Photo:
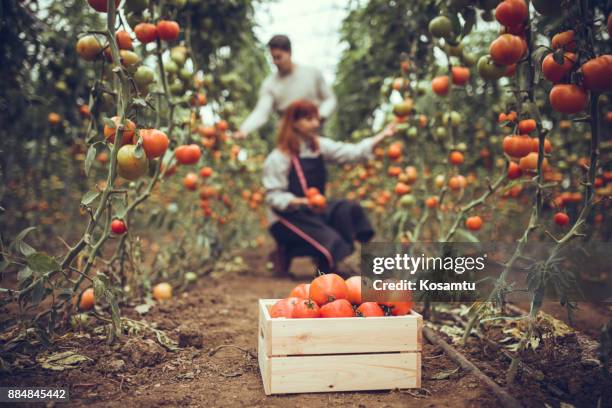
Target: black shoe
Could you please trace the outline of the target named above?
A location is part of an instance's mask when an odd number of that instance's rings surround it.
[[[290,277],[289,269],[290,265],[290,260],[287,258],[285,248],[283,247],[278,247],[269,254],[268,259],[273,265],[273,272],[275,276],[282,277]]]

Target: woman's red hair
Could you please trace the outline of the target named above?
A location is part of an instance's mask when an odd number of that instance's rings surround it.
[[[306,118],[319,117],[318,107],[315,104],[307,100],[297,100],[289,105],[283,116],[278,135],[277,147],[281,150],[292,155],[299,155],[300,147],[300,142],[301,136],[294,130],[294,124],[301,119]],[[312,150],[318,150],[318,143],[316,138],[308,141]]]

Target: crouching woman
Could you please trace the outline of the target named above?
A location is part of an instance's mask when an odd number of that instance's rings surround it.
[[[287,273],[292,256],[311,256],[315,258],[319,269],[323,272],[337,272],[337,264],[354,251],[354,240],[364,243],[370,241],[374,234],[371,224],[361,206],[356,202],[348,200],[324,200],[320,197],[308,199],[317,192],[324,196],[327,179],[326,163],[342,164],[368,160],[372,157],[375,146],[394,133],[394,126],[390,125],[380,133],[355,144],[339,142],[318,135],[320,121],[317,107],[309,101],[300,100],[291,104],[285,112],[280,126],[276,148],[266,158],[263,173],[263,184],[266,190],[266,202],[269,207],[270,232],[277,244],[277,250],[273,258],[277,275]]]

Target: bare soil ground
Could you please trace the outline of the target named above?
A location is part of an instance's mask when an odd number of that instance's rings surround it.
[[[68,333],[53,345],[53,351],[72,350],[89,357],[91,361],[76,368],[59,371],[44,370],[35,364],[0,379],[1,385],[70,387],[72,407],[153,407],[170,406],[197,407],[258,406],[281,407],[320,407],[327,406],[350,407],[498,407],[499,403],[487,388],[472,375],[461,371],[437,346],[425,344],[423,352],[423,380],[421,390],[402,390],[265,396],[257,363],[257,299],[285,297],[298,280],[274,278],[265,266],[265,253],[244,253],[247,264],[253,268],[245,273],[226,274],[215,278],[202,278],[186,292],[178,294],[173,300],[154,306],[143,318],[164,331],[182,346],[178,351],[167,351],[151,336],[124,336],[109,346],[102,336],[91,333]],[[598,398],[604,394],[604,401],[612,401],[610,384],[606,384],[600,367],[584,364],[580,357],[579,346],[575,337],[568,337],[546,348],[544,353],[527,352],[523,358],[543,376],[535,376],[521,372],[515,384],[507,390],[527,407],[558,406],[563,401],[579,406],[596,406]],[[474,338],[464,347],[457,347],[476,365],[500,385],[504,385],[508,360],[481,340]],[[592,325],[585,330],[591,335],[603,317],[597,314]],[[134,319],[142,319],[134,310],[127,310],[124,314]],[[550,384],[562,392],[560,396],[550,391]],[[303,281],[309,279],[307,269]],[[219,348],[224,345],[237,346]]]

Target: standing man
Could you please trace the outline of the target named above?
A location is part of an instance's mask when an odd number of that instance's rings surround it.
[[[316,68],[292,62],[291,43],[288,37],[284,35],[275,35],[269,40],[268,45],[274,64],[277,68],[277,73],[272,74],[265,79],[260,89],[257,105],[240,127],[233,135],[234,138],[244,138],[250,133],[264,125],[273,111],[280,115],[294,101],[304,99],[311,101],[318,107],[320,115],[322,121],[328,118],[335,110],[337,102],[332,90],[326,83],[320,71]]]

